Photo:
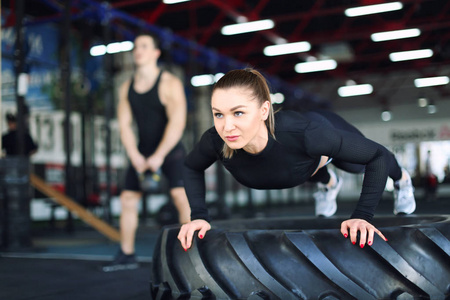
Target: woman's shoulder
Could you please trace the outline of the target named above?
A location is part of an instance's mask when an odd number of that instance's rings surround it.
[[[275,115],[275,128],[276,132],[281,132],[290,131],[288,132],[297,131],[304,131],[307,127],[310,121],[306,118],[300,113],[296,111],[288,110],[280,110]]]

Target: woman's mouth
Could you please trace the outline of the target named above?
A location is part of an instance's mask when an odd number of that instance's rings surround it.
[[[226,139],[231,142],[236,141],[237,140],[239,136],[226,136]]]

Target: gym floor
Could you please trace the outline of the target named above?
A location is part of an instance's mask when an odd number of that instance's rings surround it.
[[[60,299],[116,299],[120,300],[135,299],[150,299],[151,261],[154,247],[160,231],[160,227],[150,219],[140,224],[136,240],[136,252],[142,268],[135,270],[104,273],[99,270],[100,266],[111,259],[118,250],[118,245],[83,223],[76,223],[75,230],[70,234],[62,224],[53,229],[45,225],[33,226],[32,248],[3,251],[0,255],[0,299],[10,300],[29,299],[43,300]],[[312,202],[300,206],[265,209],[261,208],[256,209],[255,217],[305,216],[310,218],[314,213],[314,208]],[[418,199],[415,215],[441,214],[450,214],[450,198],[441,198],[433,202],[428,202]],[[348,201],[338,202],[338,210],[336,216],[341,218],[349,215],[354,207],[356,202]],[[377,216],[392,215],[393,203],[391,199],[382,199],[376,213]],[[241,218],[246,212],[233,213],[233,219]]]

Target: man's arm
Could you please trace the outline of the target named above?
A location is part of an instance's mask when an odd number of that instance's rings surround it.
[[[183,85],[180,79],[168,72],[164,72],[162,75],[161,82],[159,89],[159,93],[162,103],[165,107],[168,122],[164,131],[163,136],[157,148],[148,161],[150,168],[154,171],[160,167],[168,153],[175,147],[182,137],[186,123],[186,117],[187,109],[186,98]]]
[[[145,159],[139,151],[137,147],[137,140],[132,126],[133,122],[133,118],[131,108],[128,99],[128,92],[130,81],[128,80],[122,84],[119,90],[119,100],[117,113],[120,133],[120,137],[125,149],[127,154],[136,170],[139,172],[143,172],[146,170]]]

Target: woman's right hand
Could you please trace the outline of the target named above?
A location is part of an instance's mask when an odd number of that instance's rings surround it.
[[[191,247],[193,238],[195,231],[199,230],[198,235],[199,239],[203,239],[207,231],[211,229],[211,225],[206,221],[202,219],[197,219],[192,221],[181,226],[181,228],[178,235],[178,239],[180,240],[182,246],[185,251]]]

